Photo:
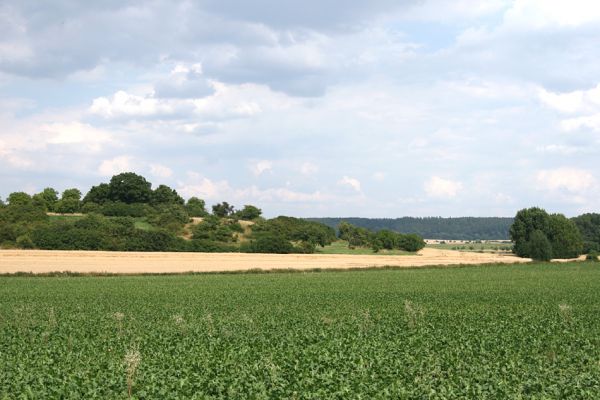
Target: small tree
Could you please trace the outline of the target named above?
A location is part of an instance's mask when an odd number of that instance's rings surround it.
[[[550,242],[545,234],[540,230],[536,230],[531,233],[530,238],[526,245],[530,258],[536,261],[550,261],[552,258],[552,247]]]
[[[243,220],[253,220],[261,216],[262,212],[262,210],[252,205],[245,205],[243,209],[236,212],[236,217]]]
[[[213,215],[214,215],[220,218],[226,217],[230,215],[234,212],[234,206],[226,202],[223,202],[212,206]]]
[[[191,197],[186,203],[185,207],[190,217],[205,217],[209,215],[205,207],[205,201],[196,197]]]

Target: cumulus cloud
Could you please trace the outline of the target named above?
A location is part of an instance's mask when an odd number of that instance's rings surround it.
[[[108,177],[124,172],[131,172],[134,168],[134,162],[131,156],[124,155],[126,156],[120,156],[102,161],[98,168],[98,173],[103,176]]]
[[[291,203],[318,202],[325,201],[333,197],[319,191],[309,192],[296,191],[288,188],[276,187],[262,189],[254,185],[243,187],[235,188],[226,180],[220,180],[216,181],[196,173],[188,173],[188,182],[179,182],[178,192],[187,197],[195,196],[212,201],[219,201],[226,198],[229,202],[244,203],[271,203],[276,202]]]
[[[361,192],[361,183],[358,179],[346,176],[343,176],[337,183],[341,186],[348,187],[352,189],[357,192]]]
[[[173,176],[173,170],[166,166],[159,164],[158,164],[152,163],[154,164],[150,164],[150,172],[153,176],[161,178],[168,178],[172,176]]]
[[[596,180],[592,173],[584,169],[569,167],[562,167],[560,168],[538,171],[536,175],[536,180],[539,188],[543,190],[555,191],[558,190],[565,190],[571,192],[583,192],[595,186]]]
[[[259,176],[268,171],[271,171],[273,165],[271,161],[267,160],[262,160],[255,162],[251,167],[251,169],[254,175]]]
[[[428,196],[436,198],[453,198],[457,196],[464,186],[461,182],[443,178],[436,176],[434,176],[424,183],[424,189]]]

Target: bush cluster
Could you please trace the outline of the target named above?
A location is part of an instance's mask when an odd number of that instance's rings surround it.
[[[391,250],[401,250],[415,252],[425,247],[425,241],[419,235],[413,234],[404,234],[395,232],[387,229],[383,229],[373,233],[365,228],[355,226],[343,220],[338,227],[339,235],[340,239],[346,240],[350,247],[371,247],[376,253],[382,249]]]

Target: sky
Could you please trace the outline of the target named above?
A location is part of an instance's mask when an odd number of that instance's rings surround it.
[[[91,2],[76,0],[7,0],[0,2],[0,197],[15,191],[38,192],[48,185],[61,191],[72,186],[84,191],[120,172],[133,171],[146,177],[155,186],[166,183],[186,198],[197,195],[210,205],[224,200],[239,207],[254,203],[267,215],[392,217],[411,216],[512,216],[522,207],[539,206],[571,216],[600,209],[600,3],[589,0],[454,0],[309,0],[297,1],[275,0],[102,0]]]

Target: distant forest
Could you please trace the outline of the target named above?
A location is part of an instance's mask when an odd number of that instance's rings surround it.
[[[513,222],[513,218],[501,217],[462,217],[452,218],[430,217],[421,218],[411,217],[405,217],[393,219],[348,217],[350,218],[308,218],[308,220],[321,223],[337,229],[340,222],[345,221],[357,226],[376,231],[387,229],[401,233],[414,233],[428,239],[459,240],[491,240],[496,239],[509,240],[509,229]]]

